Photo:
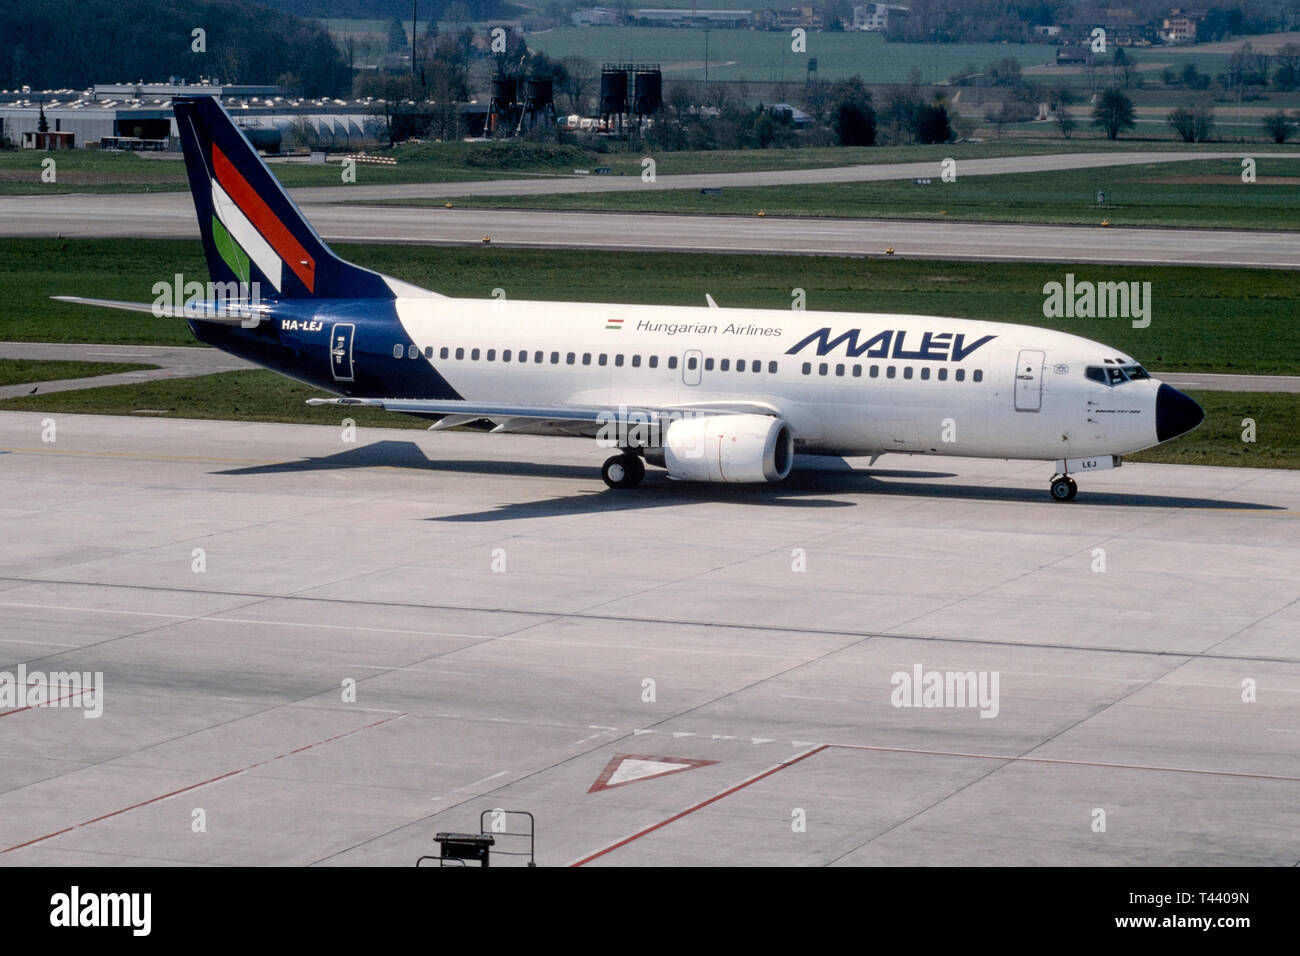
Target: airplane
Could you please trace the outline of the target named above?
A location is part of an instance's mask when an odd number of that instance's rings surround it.
[[[1071,502],[1079,490],[1074,475],[1118,467],[1124,456],[1180,436],[1202,423],[1204,413],[1193,399],[1152,377],[1134,358],[1112,347],[1064,332],[1022,325],[934,316],[718,308],[710,296],[698,307],[451,298],[351,264],[329,250],[216,98],[174,97],[173,106],[211,278],[193,297],[163,305],[67,297],[68,301],[186,318],[196,339],[336,396],[308,403],[373,407],[432,420],[434,430],[487,421],[495,432],[593,437],[617,452],[602,465],[602,479],[613,489],[639,485],[649,463],[675,479],[722,483],[779,482],[788,476],[798,455],[877,457],[889,453],[1053,461],[1050,499]]]

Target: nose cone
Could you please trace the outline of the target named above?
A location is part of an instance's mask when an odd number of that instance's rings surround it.
[[[1196,402],[1185,394],[1166,384],[1161,384],[1157,393],[1155,415],[1158,442],[1164,442],[1190,431],[1199,425],[1204,419],[1204,412]]]

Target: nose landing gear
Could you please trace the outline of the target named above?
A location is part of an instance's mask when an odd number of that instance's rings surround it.
[[[1077,483],[1067,475],[1058,475],[1051,478],[1050,494],[1053,501],[1062,502],[1072,501],[1076,496],[1078,489]]]
[[[635,487],[641,483],[645,473],[645,466],[641,458],[636,454],[625,452],[608,459],[602,467],[601,477],[610,488],[622,489]]]

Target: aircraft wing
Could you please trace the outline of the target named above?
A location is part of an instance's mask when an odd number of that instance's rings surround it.
[[[775,406],[760,402],[693,403],[667,406],[649,405],[523,405],[445,400],[341,397],[307,399],[307,405],[362,406],[421,416],[443,416],[432,428],[443,429],[487,419],[495,424],[493,432],[592,436],[604,426],[612,424],[663,423],[677,418],[707,415],[754,414],[778,417],[781,413]]]

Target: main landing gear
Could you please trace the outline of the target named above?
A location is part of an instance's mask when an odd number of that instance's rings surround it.
[[[605,483],[611,488],[621,489],[634,487],[640,484],[645,474],[645,466],[643,460],[636,454],[625,452],[608,459],[602,467],[601,476]]]
[[[1079,488],[1073,478],[1066,475],[1058,475],[1051,478],[1050,494],[1053,501],[1062,502],[1073,501]]]

